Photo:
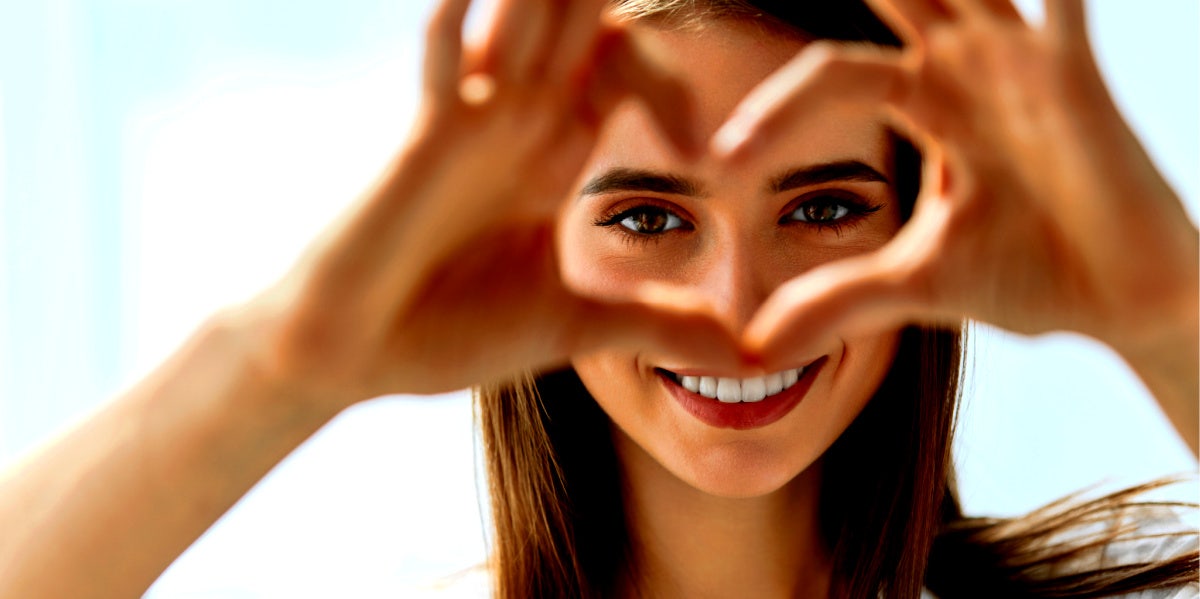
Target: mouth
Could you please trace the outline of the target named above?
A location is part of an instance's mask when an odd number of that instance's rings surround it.
[[[678,372],[656,367],[655,372],[667,390],[687,412],[710,426],[743,430],[763,427],[775,422],[791,411],[803,399],[826,360],[824,357],[804,366],[757,377],[745,378],[718,377],[689,372]]]
[[[724,403],[754,403],[776,395],[796,385],[805,371],[804,367],[782,371],[765,376],[742,379],[722,377],[681,375],[664,369],[657,369],[686,390],[704,397],[717,400]]]

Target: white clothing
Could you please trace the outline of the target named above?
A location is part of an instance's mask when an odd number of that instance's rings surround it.
[[[1195,537],[1183,537],[1175,536],[1117,542],[1109,545],[1094,566],[1099,567],[1150,561],[1165,558],[1195,549]],[[421,599],[490,599],[490,580],[486,568],[478,566],[404,595]],[[1200,599],[1200,580],[1177,588],[1138,592],[1114,596],[1113,599]],[[1179,530],[1179,520],[1171,510],[1161,509],[1153,512],[1151,517],[1138,521],[1138,535],[1148,535]],[[938,599],[930,591],[922,590],[922,599]]]

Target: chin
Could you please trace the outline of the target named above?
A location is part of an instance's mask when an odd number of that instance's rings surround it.
[[[707,448],[676,451],[659,461],[662,466],[682,482],[699,491],[712,496],[733,499],[746,499],[762,497],[778,492],[810,469],[819,456],[803,457],[806,448],[791,448],[783,449],[767,444],[749,441],[738,441]]]

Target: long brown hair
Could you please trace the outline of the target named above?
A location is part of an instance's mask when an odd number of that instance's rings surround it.
[[[1061,544],[1062,535],[1081,523],[1096,522],[1126,506],[1137,489],[1078,506],[1062,503],[1019,520],[965,519],[957,502],[950,452],[963,367],[965,327],[950,329],[911,327],[902,332],[898,353],[883,383],[856,419],[824,455],[819,506],[823,540],[833,558],[832,597],[918,597],[923,584],[943,597],[1088,597],[1186,582],[1194,577],[1198,559],[1195,551],[1161,563],[1068,572],[1054,566],[1072,563],[1118,536],[1088,537],[1077,543]],[[614,596],[625,582],[636,581],[635,547],[626,523],[620,469],[613,444],[611,422],[570,368],[479,389],[477,393],[492,507],[494,596],[505,599]],[[717,18],[758,19],[765,27],[786,29],[807,38],[861,41],[896,47],[900,40],[859,1],[808,3],[729,0],[616,0],[615,10],[630,19],[653,19],[679,25]],[[919,187],[919,156],[909,143],[895,140],[896,195],[909,214]]]
[[[493,562],[497,597],[613,597],[622,581],[635,578],[634,549],[626,527],[620,471],[612,441],[611,423],[572,370],[568,369],[480,390],[479,401],[494,525]],[[959,376],[961,336],[957,331],[914,328],[903,331],[897,357],[874,398],[823,457],[820,509],[823,539],[834,557],[834,597],[869,597],[886,588],[888,597],[917,597],[924,579],[927,557],[941,526],[940,516],[950,462],[949,453]]]

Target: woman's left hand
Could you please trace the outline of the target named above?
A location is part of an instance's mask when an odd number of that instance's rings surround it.
[[[902,38],[906,49],[891,52],[820,43],[813,44],[751,94],[714,139],[715,152],[729,160],[745,162],[770,153],[773,144],[795,133],[794,116],[823,101],[854,102],[879,106],[890,123],[914,140],[924,156],[922,189],[910,220],[893,241],[876,252],[824,265],[780,287],[750,324],[746,339],[769,363],[787,364],[826,337],[868,334],[908,323],[955,324],[968,317],[1027,335],[1065,329],[1093,336],[1118,350],[1146,380],[1185,439],[1196,450],[1197,345],[1200,251],[1197,229],[1117,111],[1101,79],[1087,42],[1082,0],[1047,0],[1044,26],[1028,26],[1008,0],[872,0],[873,7]]]

